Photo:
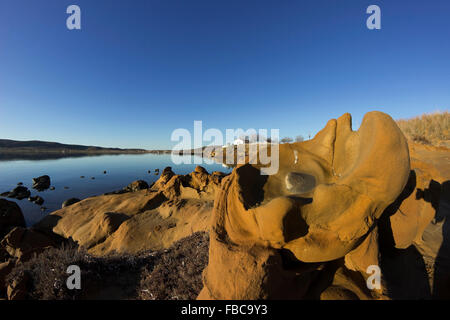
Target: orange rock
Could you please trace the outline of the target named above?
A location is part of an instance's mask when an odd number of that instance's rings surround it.
[[[43,219],[37,224],[36,228],[52,231],[65,238],[71,238],[94,254],[103,255],[115,251],[120,252],[135,253],[143,250],[167,248],[174,242],[195,232],[208,230],[215,192],[219,188],[222,175],[217,173],[210,175],[202,167],[197,167],[196,171],[188,175],[177,175],[168,167],[163,170],[160,177],[149,189],[126,193],[110,194],[89,198],[54,212]]]
[[[358,131],[351,131],[351,118],[348,113],[336,120],[330,120],[325,128],[311,141],[280,145],[280,164],[278,173],[270,176],[260,176],[259,165],[239,165],[229,177],[224,178],[215,202],[210,239],[210,254],[209,263],[204,275],[205,288],[198,298],[229,299],[249,299],[290,297],[298,298],[303,289],[299,286],[293,291],[278,292],[275,286],[299,284],[311,275],[285,270],[274,262],[280,263],[279,251],[288,252],[292,259],[304,264],[324,263],[343,258],[358,247],[364,239],[372,241],[368,234],[387,206],[398,197],[406,185],[410,171],[409,153],[406,140],[394,121],[386,114],[379,112],[367,113]],[[355,252],[347,259],[352,261],[352,267],[359,270],[364,267]],[[370,254],[371,248],[365,248]]]

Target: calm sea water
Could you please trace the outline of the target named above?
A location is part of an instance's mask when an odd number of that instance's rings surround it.
[[[160,175],[155,175],[154,169],[159,168],[160,172],[169,165],[176,174],[186,174],[192,172],[196,165],[193,161],[202,159],[189,156],[183,158],[191,160],[191,164],[174,165],[170,155],[143,154],[141,155],[108,155],[92,157],[70,158],[65,158],[54,160],[10,160],[0,161],[0,193],[12,190],[20,182],[31,190],[31,196],[38,195],[45,199],[43,206],[48,209],[42,213],[41,207],[26,200],[6,199],[16,202],[21,208],[28,226],[33,225],[49,213],[60,208],[63,201],[72,197],[81,199],[121,189],[134,180],[144,180],[150,184],[158,179]],[[31,188],[32,184],[32,178],[48,174],[51,179],[51,183],[56,189],[39,192]],[[209,172],[216,171],[229,172],[232,170],[219,164],[206,164],[202,164]],[[149,175],[148,170],[152,170]],[[95,180],[90,179],[95,176]],[[107,174],[102,173],[106,170]]]

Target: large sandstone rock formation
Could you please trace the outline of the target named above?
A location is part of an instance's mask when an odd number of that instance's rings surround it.
[[[211,214],[215,192],[219,189],[223,174],[216,172],[209,174],[203,167],[197,167],[195,171],[187,175],[177,175],[168,167],[163,170],[159,179],[149,188],[131,188],[126,192],[119,192],[86,199],[56,211],[37,223],[34,228],[53,232],[65,238],[71,238],[81,246],[86,247],[91,254],[102,255],[113,252],[128,253],[134,253],[151,249],[156,250],[168,247],[176,241],[198,231],[207,231]]]
[[[381,297],[381,291],[368,291],[365,281],[368,276],[365,272],[369,265],[379,265],[377,222],[385,210],[402,193],[410,175],[410,164],[407,141],[397,126],[388,115],[380,112],[372,112],[365,115],[359,131],[352,131],[350,114],[346,114],[336,120],[332,120],[310,141],[280,145],[280,168],[277,174],[269,176],[260,175],[260,166],[247,164],[238,166],[229,177],[225,178],[215,203],[210,240],[210,253],[208,266],[204,273],[204,286],[199,299],[324,298],[351,297],[363,299]]]
[[[114,252],[129,253],[167,248],[176,241],[198,231],[210,231],[209,263],[203,274],[204,287],[198,299],[398,299],[450,298],[450,225],[449,150],[432,148],[407,142],[389,115],[373,112],[366,115],[359,131],[351,131],[351,119],[348,114],[330,122],[312,141],[280,145],[280,171],[272,176],[260,175],[262,166],[247,164],[237,166],[229,177],[219,172],[209,173],[200,166],[188,175],[176,175],[169,166],[162,171],[160,178],[151,186],[138,181],[119,191],[83,200],[50,214],[32,228],[23,229],[22,218],[12,203],[1,203],[0,208],[9,208],[9,215],[0,216],[0,227],[7,224],[7,234],[0,242],[0,294],[7,292],[11,299],[23,297],[23,282],[10,283],[6,291],[5,278],[12,268],[48,247],[58,246],[65,239],[72,239],[92,253],[101,256]],[[382,273],[381,289],[368,289],[367,282],[370,266],[379,266]],[[252,160],[247,154],[243,159]]]

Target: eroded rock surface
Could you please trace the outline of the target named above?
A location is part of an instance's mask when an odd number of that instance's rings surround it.
[[[372,112],[365,115],[359,131],[352,131],[350,114],[346,114],[336,120],[331,120],[311,141],[280,145],[280,168],[277,174],[269,176],[260,175],[260,166],[247,164],[238,166],[229,177],[225,178],[215,203],[211,233],[209,263],[204,275],[204,288],[199,296],[200,299],[243,299],[320,297],[317,284],[324,281],[335,287],[326,296],[353,296],[361,299],[379,297],[381,292],[367,290],[365,284],[367,263],[378,265],[377,221],[386,209],[402,192],[409,179],[410,165],[408,146],[405,138],[393,120],[387,115],[380,112]],[[352,281],[343,281],[346,277]]]
[[[280,145],[280,168],[277,174],[269,176],[260,175],[262,166],[249,164],[238,165],[229,176],[219,172],[210,173],[200,166],[188,175],[178,175],[169,167],[162,170],[160,178],[151,186],[135,182],[136,188],[125,188],[119,191],[83,200],[50,214],[31,229],[15,228],[0,243],[0,282],[13,266],[45,248],[57,245],[56,235],[73,240],[96,256],[106,256],[112,252],[135,254],[148,250],[166,249],[178,240],[199,231],[210,231],[208,267],[203,272],[203,287],[198,299],[420,299],[450,297],[450,259],[449,150],[437,151],[407,142],[395,123],[388,115],[378,112],[366,114],[359,131],[352,131],[350,114],[332,120],[310,141]],[[382,279],[380,289],[367,288],[368,268],[380,267]],[[24,279],[4,287],[11,299],[22,298]]]
[[[88,249],[91,254],[102,255],[113,252],[126,253],[135,253],[145,250],[166,248],[176,241],[198,231],[208,231],[214,196],[220,185],[223,174],[219,173],[209,174],[204,168],[198,167],[195,172],[188,175],[177,175],[168,167],[163,170],[159,179],[150,187],[146,184],[136,182],[130,185],[129,192],[119,192],[86,199],[56,211],[46,217],[35,226],[39,229],[51,231],[65,238],[71,238],[80,245]]]

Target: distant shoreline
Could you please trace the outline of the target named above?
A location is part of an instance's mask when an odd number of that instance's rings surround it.
[[[120,150],[122,151],[114,150],[90,151],[66,150],[67,151],[58,150],[15,150],[0,148],[0,161],[9,160],[47,160],[69,158],[94,157],[98,156],[115,155],[133,155],[156,154],[162,155],[163,154],[170,154],[172,150]]]
[[[133,154],[156,153],[171,153],[171,150],[153,150],[131,149],[119,149],[121,150],[113,149],[89,150],[82,150],[60,149],[48,149],[50,150],[42,149],[38,149],[29,148],[31,149],[15,148],[0,148],[0,154],[28,155],[47,154],[70,155],[90,155],[113,154]]]
[[[102,155],[138,154],[166,154],[171,153],[171,150],[156,150],[134,149],[108,148],[93,146],[75,145],[63,144],[54,142],[38,141],[19,141],[3,139],[0,139],[0,159],[55,159],[69,157],[97,156]]]

